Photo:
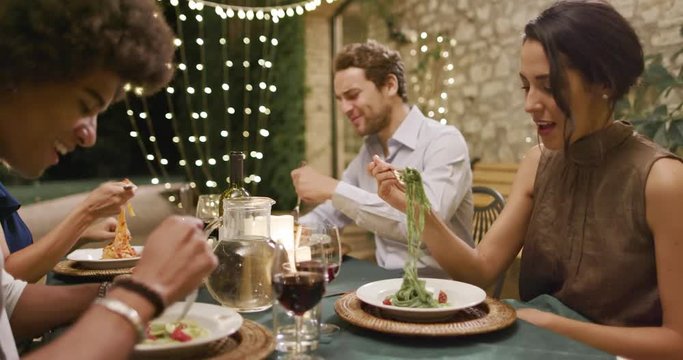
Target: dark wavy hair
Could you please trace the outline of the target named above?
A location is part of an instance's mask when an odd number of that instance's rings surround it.
[[[568,119],[568,133],[572,131],[574,126],[568,100],[566,96],[567,82],[564,72],[567,67],[576,70],[591,84],[601,84],[610,89],[610,106],[613,111],[615,103],[625,95],[644,70],[643,50],[637,35],[627,20],[605,1],[599,0],[568,0],[557,2],[542,12],[538,17],[527,24],[524,29],[524,41],[531,40],[538,41],[543,47],[550,66],[550,81],[553,97],[558,106]]]
[[[11,88],[27,83],[59,82],[81,77],[94,70],[108,70],[118,75],[124,82],[143,87],[146,94],[153,93],[169,82],[174,72],[172,64],[174,50],[173,33],[166,22],[162,11],[155,0],[1,0],[0,8],[0,88]]]
[[[356,43],[345,46],[336,56],[334,70],[335,72],[347,69],[353,67],[364,69],[366,77],[371,81],[379,88],[385,85],[389,75],[392,74],[396,76],[398,84],[398,94],[404,102],[408,102],[404,65],[398,52],[389,49],[383,45],[373,40],[370,40],[365,43]]]

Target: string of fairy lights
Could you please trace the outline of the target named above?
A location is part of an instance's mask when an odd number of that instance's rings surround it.
[[[410,72],[409,81],[413,94],[419,94],[417,101],[428,117],[436,119],[443,124],[449,123],[447,117],[449,110],[448,91],[454,84],[455,67],[451,59],[457,44],[456,39],[444,34],[430,35],[426,32],[420,32],[417,41],[413,41],[409,54],[413,57],[414,67]]]
[[[264,157],[263,148],[269,136],[270,99],[277,94],[277,87],[273,84],[272,69],[275,65],[278,43],[278,22],[286,17],[299,16],[318,8],[324,2],[331,3],[337,0],[311,0],[282,5],[272,5],[256,7],[232,5],[202,0],[158,0],[167,3],[173,8],[177,37],[174,41],[177,51],[177,76],[164,92],[167,110],[160,121],[171,121],[172,139],[179,156],[178,164],[171,164],[159,145],[160,136],[156,132],[148,101],[142,88],[126,87],[126,113],[132,128],[130,134],[145,157],[147,167],[152,175],[151,184],[165,183],[166,188],[170,188],[169,166],[182,168],[192,188],[200,184],[208,188],[223,188],[229,179],[216,178],[217,174],[228,173],[229,152],[236,149],[245,151],[253,165],[250,173],[245,174],[245,182],[261,183],[259,172]],[[428,116],[446,124],[449,110],[448,89],[454,85],[454,65],[451,59],[458,40],[442,34],[431,35],[423,31],[412,43],[410,53],[419,66],[410,71],[409,79],[412,94],[421,94],[416,101]],[[220,61],[207,58],[207,46],[220,46]],[[221,22],[220,33],[208,32],[205,24],[208,20]],[[243,74],[243,83],[230,83],[231,71]],[[238,35],[227,23],[237,21],[242,24],[242,30]],[[241,104],[231,104],[232,93],[241,97]],[[250,53],[260,51],[260,57],[255,62],[250,57]],[[235,124],[242,122],[242,131],[235,131]],[[197,59],[190,58],[188,51],[199,54]],[[211,85],[211,80],[220,79],[220,86]],[[218,153],[212,143],[224,145]],[[220,103],[220,111],[209,105]],[[185,32],[188,26],[195,32]],[[260,26],[251,26],[258,21]]]
[[[276,49],[279,43],[277,24],[286,17],[299,16],[316,9],[322,4],[323,0],[300,1],[284,5],[250,6],[238,6],[210,1],[192,0],[158,0],[173,7],[177,37],[174,41],[177,51],[177,71],[175,79],[165,90],[165,99],[168,111],[162,116],[166,121],[170,121],[173,132],[172,141],[179,154],[178,167],[182,168],[192,188],[200,183],[208,188],[222,188],[230,179],[218,179],[216,174],[227,173],[230,150],[245,150],[250,160],[254,160],[253,173],[246,175],[245,182],[260,183],[260,160],[264,159],[263,146],[269,135],[268,122],[271,111],[269,107],[271,97],[276,94],[277,88],[272,82],[272,69],[275,63]],[[171,188],[168,166],[175,166],[164,155],[159,143],[148,101],[142,88],[135,88],[127,85],[125,99],[126,111],[132,130],[129,135],[137,144],[146,159],[146,165],[152,177],[151,184],[158,184],[164,181],[167,188]],[[221,64],[209,69],[206,48],[217,44],[220,48]],[[206,20],[221,21],[220,33],[206,33]],[[230,70],[241,72],[244,79],[242,84],[230,84]],[[230,94],[235,91],[242,94],[243,103],[237,106],[230,103]],[[241,34],[231,34],[228,22],[239,22],[243,25]],[[261,57],[253,64],[250,55],[256,46],[260,46]],[[217,76],[223,81],[219,87],[211,86],[207,80]],[[223,142],[222,153],[214,153],[212,142]],[[241,121],[243,130],[236,133],[230,133],[230,128]],[[211,111],[209,104],[222,103],[222,111]],[[251,23],[261,21],[260,33],[256,33]],[[238,59],[233,55],[238,46],[242,47],[242,57]],[[254,134],[248,130],[252,121],[256,121],[257,129]],[[199,53],[199,59],[191,59],[187,52]],[[196,36],[185,31],[188,26],[196,31]],[[328,4],[337,0],[324,0]],[[200,171],[198,176],[192,168]],[[217,171],[222,166],[223,171]]]

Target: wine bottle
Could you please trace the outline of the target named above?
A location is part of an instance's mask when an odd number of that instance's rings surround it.
[[[221,195],[219,208],[219,212],[222,217],[223,209],[223,199],[231,199],[243,197],[249,197],[250,195],[244,187],[244,160],[245,156],[242,151],[230,151],[230,182],[228,187]]]

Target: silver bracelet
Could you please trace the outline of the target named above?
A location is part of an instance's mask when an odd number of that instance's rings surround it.
[[[111,282],[106,281],[101,283],[98,289],[97,298],[104,298],[107,294],[109,287],[111,286]]]
[[[122,301],[110,298],[97,298],[94,302],[94,304],[100,305],[111,311],[124,317],[134,328],[138,335],[138,341],[142,341],[145,337],[145,327],[141,318],[136,310]]]

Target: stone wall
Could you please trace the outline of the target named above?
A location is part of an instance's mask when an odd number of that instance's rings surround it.
[[[402,32],[415,40],[423,31],[433,38],[437,33],[457,40],[457,45],[452,48],[448,62],[454,65],[451,85],[447,89],[446,113],[444,118],[463,132],[469,144],[471,157],[479,157],[488,162],[517,162],[530,146],[537,142],[535,130],[529,117],[523,110],[523,96],[518,75],[520,40],[524,24],[553,2],[546,0],[396,0],[395,18]],[[683,45],[679,30],[683,22],[683,0],[613,0],[612,4],[632,23],[643,43],[646,54],[661,53],[670,54]],[[416,44],[398,45],[388,38],[388,32],[383,20],[379,17],[369,23],[368,35],[401,51],[409,69],[415,68],[418,56],[410,55]],[[426,88],[414,89],[411,84],[411,102],[418,103],[419,93]],[[667,64],[679,67],[683,65],[681,57],[678,64]],[[420,103],[421,107],[429,108],[428,104]],[[416,81],[422,84],[426,80],[422,78]]]
[[[334,111],[330,97],[332,84],[331,79],[331,40],[329,36],[320,36],[329,32],[329,19],[324,16],[307,16],[305,40],[307,45],[305,57],[307,65],[306,82],[307,95],[304,101],[304,112],[306,116],[306,127],[305,140],[306,144],[305,159],[310,165],[326,174],[332,174],[331,151],[332,138],[330,114]]]

